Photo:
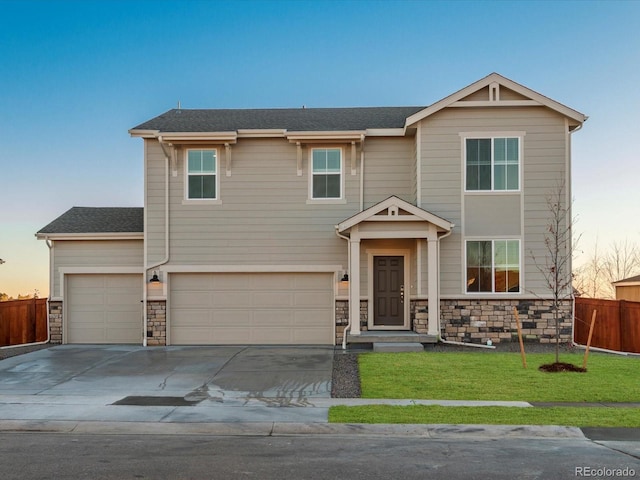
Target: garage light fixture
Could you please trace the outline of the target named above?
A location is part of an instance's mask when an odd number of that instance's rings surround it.
[[[341,280],[341,282],[349,282],[349,277],[347,273],[345,272]]]
[[[154,271],[152,278],[149,281],[149,283],[160,283],[160,279],[159,279],[157,271]]]

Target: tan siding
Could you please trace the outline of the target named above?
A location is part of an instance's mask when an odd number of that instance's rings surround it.
[[[146,246],[148,257],[147,261],[149,265],[153,264],[162,260],[165,255],[165,188],[166,160],[163,152],[158,142],[154,140],[145,140],[146,162],[146,172],[145,177],[146,199]]]
[[[468,236],[488,236],[511,235],[520,235],[522,222],[521,217],[521,209],[520,194],[494,195],[480,195],[466,194],[464,203],[465,207],[465,234]]]
[[[143,267],[143,240],[78,241],[64,240],[54,242],[54,283],[52,296],[60,296],[60,268],[69,267]]]
[[[509,231],[515,231],[516,211],[521,208],[519,197],[523,195],[523,211],[521,231],[523,235],[523,259],[527,292],[545,293],[541,276],[527,253],[532,250],[540,257],[544,254],[544,229],[549,215],[544,198],[565,175],[565,134],[563,117],[543,107],[520,107],[516,108],[456,108],[446,109],[422,121],[421,151],[422,155],[422,207],[449,220],[457,225],[452,236],[443,241],[441,248],[441,294],[446,295],[457,295],[463,293],[464,268],[462,264],[464,239],[462,235],[463,212],[475,215],[473,219],[463,218],[471,230],[464,233],[476,235],[483,231],[479,225],[496,223],[492,212],[485,208],[487,219],[479,218],[480,209],[473,205],[463,208],[462,141],[459,134],[463,132],[524,131],[522,170],[523,180],[522,191],[512,205],[501,207],[509,212],[510,222]],[[506,92],[508,99],[516,99],[517,95]],[[467,195],[466,202],[470,201],[471,196]]]
[[[297,176],[296,146],[283,139],[243,139],[232,147],[232,175],[227,177],[223,149],[219,150],[221,159],[219,167],[221,205],[204,205],[184,204],[184,150],[179,150],[177,176],[170,176],[170,243],[172,264],[343,264],[346,271],[346,243],[335,235],[334,225],[358,212],[358,175],[351,175],[351,148],[345,144],[342,157],[347,204],[307,204],[309,183],[309,147],[303,149],[303,176]]]
[[[500,86],[500,92],[499,90],[500,100],[530,100],[529,98],[522,95],[518,93],[503,86]]]
[[[365,140],[365,209],[393,195],[411,203],[415,204],[415,163],[415,140],[412,136],[407,138],[373,138]]]
[[[489,88],[485,87],[463,98],[461,101],[488,101],[489,99]]]

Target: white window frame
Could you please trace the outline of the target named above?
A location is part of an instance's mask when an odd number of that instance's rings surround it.
[[[344,192],[345,188],[344,184],[345,180],[344,169],[344,149],[340,146],[328,145],[309,148],[308,163],[308,168],[309,172],[308,179],[308,197],[307,204],[341,204],[346,203]],[[340,197],[324,198],[317,198],[313,197],[313,181],[314,177],[313,166],[313,152],[319,150],[338,150],[340,154],[340,172],[332,174],[340,176]]]
[[[201,147],[199,148],[186,148],[184,152],[184,195],[183,204],[205,204],[209,205],[216,204],[222,204],[220,197],[220,166],[219,149],[215,147]],[[215,173],[199,173],[193,175],[204,175],[215,176],[215,198],[189,198],[189,172],[188,157],[190,151],[211,151],[215,152]]]
[[[466,132],[460,134],[462,142],[462,160],[463,182],[463,189],[465,193],[480,194],[484,194],[488,193],[495,194],[509,194],[522,191],[523,175],[523,143],[525,132]],[[491,189],[487,190],[471,190],[467,189],[467,140],[474,140],[477,139],[491,139]],[[495,189],[495,151],[494,144],[496,139],[508,139],[515,138],[518,140],[518,189]]]
[[[523,282],[523,268],[522,253],[523,243],[521,237],[513,237],[505,236],[503,237],[468,237],[464,239],[463,290],[464,294],[468,296],[486,295],[490,296],[503,295],[520,295],[524,293]],[[496,269],[495,258],[495,242],[503,242],[506,241],[518,241],[518,271],[519,275],[518,280],[519,292],[499,291],[495,291],[495,273]],[[487,242],[491,242],[491,291],[469,291],[467,283],[468,281],[468,242],[476,242],[480,241]]]

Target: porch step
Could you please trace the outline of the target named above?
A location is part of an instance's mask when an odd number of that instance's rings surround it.
[[[373,344],[378,343],[414,343],[418,345],[428,343],[437,343],[437,336],[433,335],[421,334],[411,331],[365,331],[358,335],[353,335],[350,333],[347,334],[347,343],[369,343]]]
[[[411,342],[389,342],[381,343],[375,342],[377,343],[373,343],[373,351],[376,352],[420,352],[424,351],[424,347],[421,343]]]

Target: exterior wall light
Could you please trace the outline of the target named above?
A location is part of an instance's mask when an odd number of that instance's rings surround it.
[[[154,271],[154,273],[152,277],[149,281],[149,283],[159,283],[161,282],[158,276],[158,275],[157,271]]]

